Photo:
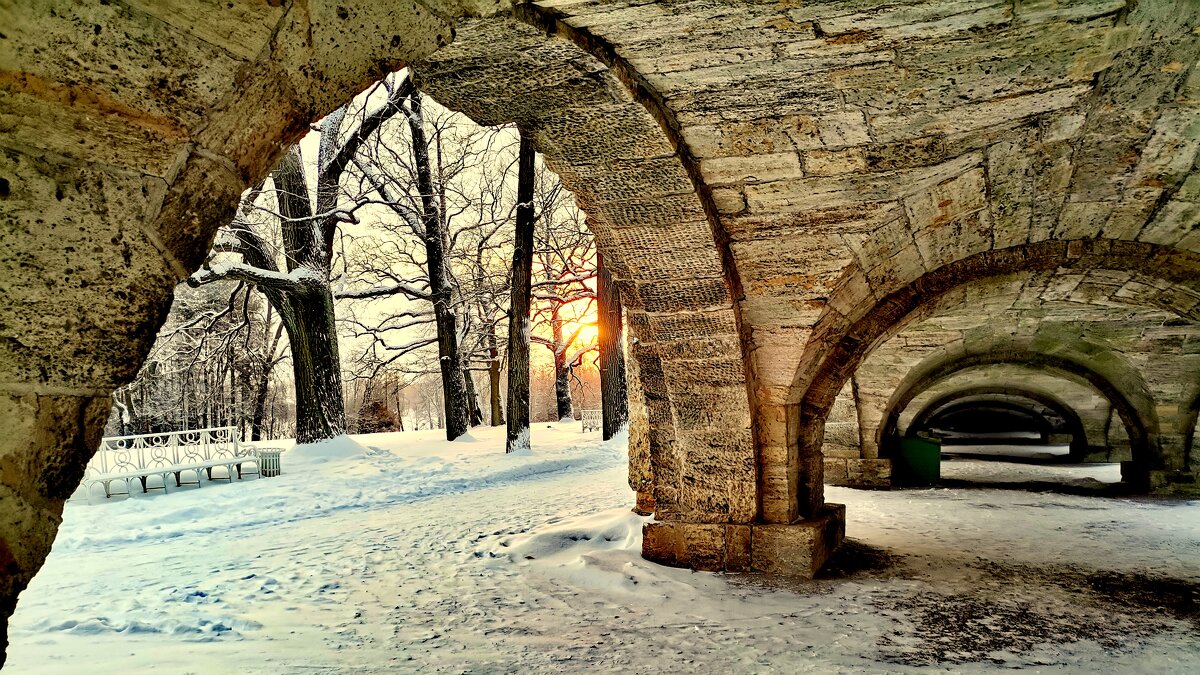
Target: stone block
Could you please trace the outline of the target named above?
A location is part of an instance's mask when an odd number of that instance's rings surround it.
[[[752,527],[747,525],[733,525],[726,528],[726,550],[725,571],[740,572],[750,569],[751,555]]]
[[[802,177],[803,173],[798,155],[793,152],[758,154],[748,157],[716,157],[703,160],[700,165],[701,171],[707,183],[712,186],[759,182]]]
[[[845,485],[849,487],[887,487],[891,486],[892,468],[891,459],[849,459],[847,463],[847,481]]]
[[[665,565],[711,571],[754,571],[812,578],[844,538],[845,511],[842,505],[827,504],[814,518],[786,525],[752,524],[735,524],[651,521],[643,526],[643,558]]]
[[[708,571],[742,571],[748,569],[750,558],[751,525],[710,524],[687,522],[665,522],[656,520],[645,524],[643,528],[643,557],[659,564]]]
[[[805,152],[805,166],[807,174],[817,176],[834,176],[842,174],[864,172],[867,168],[866,153],[862,147],[855,147],[837,151],[813,150]]]
[[[827,457],[823,459],[823,466],[824,480],[826,484],[841,486],[847,485],[848,477],[847,458]]]
[[[857,424],[857,420],[850,422],[827,422],[825,429],[825,443],[837,447],[843,447],[857,449],[859,442],[859,432]]]
[[[812,579],[825,562],[844,538],[845,516],[844,506],[828,504],[814,518],[786,525],[754,525],[751,534],[751,568],[756,571]]]
[[[643,525],[643,531],[642,554],[644,558],[660,564],[671,566],[678,566],[680,557],[679,540],[675,524],[667,522],[653,521]]]
[[[726,561],[726,526],[719,524],[703,524],[690,523],[678,529],[681,544],[689,566],[693,569],[707,571],[715,571],[724,569]]]
[[[1150,471],[1149,478],[1150,493],[1154,495],[1195,498],[1200,497],[1200,472],[1194,470],[1188,471],[1179,470],[1165,471]],[[1122,462],[1123,479],[1126,463]]]

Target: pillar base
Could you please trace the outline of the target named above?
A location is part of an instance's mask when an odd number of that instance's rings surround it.
[[[1148,477],[1149,489],[1149,494],[1161,496],[1200,497],[1200,472],[1194,470],[1190,471],[1180,470],[1151,470]]]
[[[820,513],[812,518],[789,524],[715,524],[664,522],[648,522],[643,529],[643,557],[659,564],[709,571],[753,571],[812,579],[845,537],[845,507],[837,504],[826,504]]]
[[[824,475],[826,484],[843,487],[862,488],[887,488],[892,486],[892,463],[890,459],[873,459],[825,457],[824,462]]]

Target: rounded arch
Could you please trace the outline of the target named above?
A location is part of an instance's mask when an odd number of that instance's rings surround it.
[[[460,22],[454,43],[413,66],[417,84],[442,104],[484,124],[513,123],[527,134],[586,214],[599,251],[617,279],[636,341],[631,353],[637,361],[652,431],[649,436],[656,513],[663,518],[752,522],[759,510],[755,488],[759,471],[752,429],[753,372],[746,364],[740,306],[734,301],[739,287],[737,271],[708,190],[661,99],[630,64],[598,38],[529,6],[509,17]],[[680,450],[694,444],[709,452],[717,445],[733,460],[721,476],[693,470]],[[505,72],[504,79],[480,73]]]
[[[942,266],[877,299],[873,295],[853,303],[831,296],[815,326],[793,380],[792,400],[816,411],[827,408],[845,380],[878,344],[902,330],[914,321],[936,310],[938,300],[951,291],[970,282],[1028,271],[1075,270],[1079,271],[1104,270],[1131,272],[1146,279],[1200,294],[1200,254],[1165,246],[1131,241],[1104,239],[1080,239],[1076,240],[1047,240],[979,253]],[[1141,302],[1178,315],[1182,312],[1170,303],[1170,293],[1160,293],[1126,301],[1131,304]],[[1200,320],[1200,310],[1194,309],[1185,318],[1192,321]],[[835,307],[850,307],[844,313]],[[849,294],[848,290],[833,295]]]
[[[1132,241],[1109,239],[1071,239],[1038,241],[974,254],[929,271],[881,297],[869,294],[857,298],[854,284],[842,284],[842,290],[830,297],[814,327],[795,372],[789,399],[795,410],[800,457],[820,456],[824,421],[843,385],[877,346],[917,320],[935,311],[939,300],[949,292],[970,282],[1028,271],[1079,270],[1108,270],[1132,273],[1147,280],[1149,288],[1181,288],[1192,294],[1200,294],[1200,254],[1171,247]],[[1181,310],[1170,303],[1170,293],[1146,294],[1139,301],[1181,316]],[[1195,307],[1185,318],[1197,320]],[[845,276],[863,273],[851,268]],[[1134,372],[1135,382],[1142,379]]]
[[[968,368],[1007,363],[1018,363],[1085,380],[1110,401],[1129,433],[1133,458],[1133,479],[1140,484],[1149,471],[1160,467],[1162,463],[1158,450],[1158,419],[1153,401],[1141,377],[1130,364],[1124,363],[1124,368],[1117,372],[1102,373],[1076,358],[1032,352],[1004,351],[936,359],[910,372],[895,390],[885,409],[884,421],[879,430],[896,429],[899,416],[914,398],[957,372]]]
[[[937,426],[958,423],[958,419],[973,414],[984,414],[993,418],[999,418],[1009,423],[1024,426],[1031,426],[1044,441],[1055,427],[1043,412],[1029,406],[1023,406],[1014,401],[999,399],[984,399],[956,401],[934,413],[923,421],[925,426]]]
[[[908,431],[925,426],[938,414],[955,403],[969,399],[992,397],[1009,397],[1031,401],[1052,411],[1063,420],[1072,437],[1071,454],[1077,456],[1086,451],[1088,446],[1085,428],[1081,418],[1072,407],[1049,393],[1018,386],[976,386],[949,392],[938,397],[924,406],[907,426]],[[880,440],[889,434],[889,429],[879,428]],[[899,415],[896,419],[899,427]]]

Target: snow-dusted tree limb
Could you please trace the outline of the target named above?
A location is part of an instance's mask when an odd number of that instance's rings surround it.
[[[346,111],[345,105],[339,109],[340,114],[332,124],[327,117],[326,125],[335,126],[329,134],[323,124],[320,162],[320,175],[327,181],[338,180],[349,164],[358,154],[363,144],[389,119],[402,110],[403,101],[415,91],[411,78],[406,76],[391,90],[386,103],[366,115],[355,130],[350,133],[341,147],[336,147],[336,136],[341,120]],[[324,143],[326,138],[330,139],[329,144]]]
[[[347,193],[341,182],[346,169],[388,120],[399,113],[411,84],[406,81],[392,91],[385,105],[363,114],[343,137],[341,129],[356,104],[346,104],[321,121],[315,172],[308,167],[298,145],[287,151],[271,174],[269,183],[259,184],[245,195],[235,220],[218,237],[212,256],[187,282],[195,287],[229,279],[252,284],[268,299],[293,347],[292,353],[293,377],[296,386],[297,432],[299,442],[310,442],[341,433],[346,429],[333,297],[328,281],[333,275],[333,248],[338,225],[360,223],[359,211],[370,202],[367,195]],[[308,177],[316,175],[315,198],[309,190]]]
[[[343,290],[335,293],[335,297],[342,299],[367,299],[402,295],[410,299],[431,300],[429,293],[418,289],[410,284],[398,283],[386,286],[380,286],[363,289],[357,289]]]
[[[257,286],[277,289],[281,291],[295,291],[304,283],[325,282],[310,269],[299,267],[287,273],[258,268],[244,263],[224,262],[209,265],[188,278],[189,284],[195,286],[222,280],[235,280],[249,282]]]

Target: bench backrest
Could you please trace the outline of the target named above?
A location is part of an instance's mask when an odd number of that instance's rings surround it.
[[[240,433],[236,426],[191,430],[103,438],[99,448],[88,465],[86,476],[120,473],[133,473],[149,469],[164,469],[177,465],[197,464],[218,459],[235,459],[244,456],[250,449],[239,445]]]

